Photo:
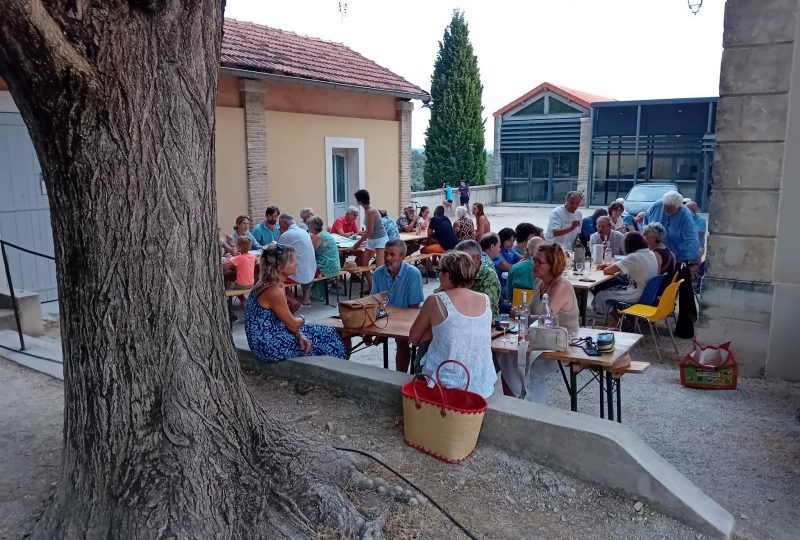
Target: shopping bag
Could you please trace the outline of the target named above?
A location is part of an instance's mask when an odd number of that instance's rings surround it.
[[[436,458],[449,463],[458,463],[469,457],[475,448],[487,405],[486,400],[478,394],[469,391],[469,371],[462,363],[454,360],[448,360],[441,363],[437,371],[435,380],[424,374],[418,375],[402,387],[404,428],[404,439],[407,444]],[[450,363],[460,365],[467,373],[467,383],[464,389],[443,387],[439,381],[439,372],[443,366]]]
[[[380,316],[381,307],[386,303],[388,292],[384,291],[379,293],[361,298],[352,300],[342,301],[338,302],[339,313],[344,329],[357,332],[374,325]],[[388,324],[388,313],[383,317],[386,317],[385,324]]]
[[[679,364],[681,385],[692,388],[705,389],[737,389],[738,367],[733,353],[730,349],[730,341],[717,346],[703,346],[693,339],[693,350],[685,355]]]

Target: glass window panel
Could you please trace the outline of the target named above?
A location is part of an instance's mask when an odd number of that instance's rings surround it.
[[[334,155],[334,190],[335,194],[334,201],[336,203],[341,203],[346,202],[347,197],[346,194],[346,161],[343,155]]]
[[[535,101],[519,111],[512,116],[538,115],[544,114],[544,96]]]
[[[550,174],[549,165],[549,159],[546,157],[534,157],[532,160],[532,178],[549,178]]]
[[[651,158],[652,160],[649,180],[655,181],[662,180],[672,180],[672,169],[673,161],[672,156],[662,156],[656,155]]]
[[[607,178],[608,164],[609,158],[608,154],[595,154],[592,174],[594,179],[603,179]]]
[[[563,102],[556,99],[551,96],[549,100],[549,114],[557,114],[576,113],[580,113],[581,111]]]
[[[528,156],[525,154],[503,154],[504,173],[504,177],[509,178],[528,178],[527,167],[527,160]]]
[[[553,174],[554,178],[568,178],[577,177],[578,173],[578,153],[553,153]]]
[[[676,180],[692,180],[696,181],[700,178],[701,162],[701,157],[697,155],[693,156],[675,156],[676,170]]]

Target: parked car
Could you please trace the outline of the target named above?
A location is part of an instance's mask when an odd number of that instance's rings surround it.
[[[669,191],[679,191],[677,185],[673,183],[651,183],[647,182],[634,185],[624,198],[624,202],[625,210],[634,216],[641,212],[646,212],[652,203],[661,199],[664,194]]]

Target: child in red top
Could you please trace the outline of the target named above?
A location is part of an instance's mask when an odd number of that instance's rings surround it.
[[[255,283],[255,274],[256,256],[250,253],[251,239],[245,236],[240,236],[237,241],[236,246],[239,254],[230,258],[229,264],[236,270],[236,275],[235,282],[231,283],[231,288],[236,289],[247,289],[252,288]]]

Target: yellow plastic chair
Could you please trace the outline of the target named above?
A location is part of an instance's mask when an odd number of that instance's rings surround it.
[[[668,328],[671,340],[676,353],[678,352],[669,320],[669,316],[675,312],[677,294],[680,286],[684,280],[680,279],[667,287],[661,297],[657,306],[653,306],[642,304],[637,304],[626,309],[620,311],[623,317],[628,316],[636,317],[637,323],[641,320],[647,320],[658,354],[660,360],[663,361],[661,355],[655,328],[656,323],[663,320]]]
[[[529,303],[533,297],[533,289],[528,289],[514,288],[512,295],[512,306],[516,308],[522,304],[522,293],[525,292],[527,293],[527,299]]]

